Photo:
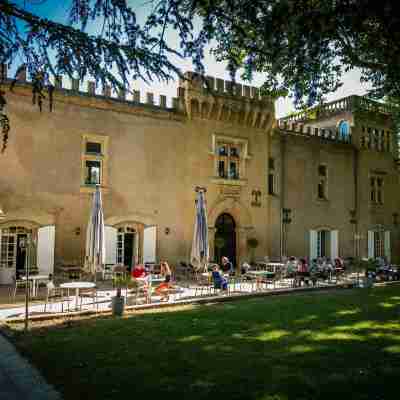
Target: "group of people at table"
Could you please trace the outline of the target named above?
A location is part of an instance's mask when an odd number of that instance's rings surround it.
[[[336,258],[332,261],[328,258],[324,257],[313,259],[309,264],[305,258],[289,257],[282,265],[282,272],[281,276],[284,278],[293,278],[295,285],[299,286],[303,283],[309,286],[310,280],[315,286],[317,279],[328,280],[334,275],[337,276],[341,274],[345,271],[345,266],[343,260],[340,258]],[[219,288],[223,290],[227,290],[229,276],[235,275],[235,270],[232,264],[227,257],[222,257],[221,266],[215,265],[213,266],[211,275],[215,288]],[[245,263],[241,267],[240,271],[242,275],[248,275],[249,271],[251,268],[249,264]],[[257,278],[262,280],[262,277]]]
[[[309,285],[310,281],[314,286],[318,279],[326,280],[331,278],[333,275],[337,276],[341,274],[345,271],[345,266],[343,260],[340,258],[335,258],[332,262],[328,257],[323,257],[311,260],[309,264],[305,258],[296,258],[292,256],[287,259],[285,263],[282,264],[282,272],[281,276],[284,278],[293,278],[293,282],[295,286],[300,286],[303,284]],[[213,266],[211,276],[215,287],[226,291],[228,287],[228,280],[229,276],[235,275],[235,270],[232,264],[227,257],[222,257],[220,268],[217,264]],[[241,268],[241,274],[247,276],[251,267],[247,264],[243,264]],[[262,280],[262,275],[256,279]]]
[[[319,279],[326,280],[331,278],[333,275],[337,276],[342,274],[345,270],[345,264],[341,258],[336,258],[332,261],[330,258],[324,257],[313,259],[308,263],[305,258],[296,259],[295,257],[290,257],[286,262],[284,271],[283,272],[283,277],[288,278],[294,278],[295,284],[299,286],[303,283],[308,285],[310,280],[314,286],[318,278]]]
[[[227,257],[222,257],[221,267],[215,263],[212,267],[211,276],[215,287],[226,291],[228,284],[227,275],[233,275],[235,272],[233,265]],[[169,291],[173,286],[171,282],[171,269],[167,262],[165,261],[160,263],[160,268],[159,275],[164,279],[154,290],[155,294],[160,296],[162,300],[168,300],[169,296]],[[145,265],[139,264],[132,267],[131,274],[132,279],[142,282],[144,289],[148,292],[151,285],[152,276],[150,272],[146,270]]]
[[[169,290],[171,287],[171,269],[169,265],[165,260],[160,263],[160,268],[159,275],[164,279],[155,289],[155,293],[161,297],[161,300],[169,300]],[[152,281],[152,277],[151,273],[147,270],[143,264],[139,264],[134,266],[131,270],[131,275],[132,279],[142,283],[144,290],[149,294]]]

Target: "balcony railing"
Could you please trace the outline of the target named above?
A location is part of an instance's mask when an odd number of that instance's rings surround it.
[[[390,105],[372,100],[362,96],[353,95],[341,99],[320,105],[313,108],[289,115],[280,119],[280,121],[295,122],[302,122],[315,119],[334,114],[338,112],[362,110],[363,111],[376,112],[388,115],[392,113],[393,107]]]

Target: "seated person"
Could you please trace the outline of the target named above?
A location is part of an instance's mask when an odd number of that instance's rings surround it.
[[[329,272],[328,267],[326,263],[326,259],[324,258],[319,257],[317,260],[317,266],[319,273],[319,277],[324,280],[328,279],[329,277]]]
[[[157,286],[155,290],[156,294],[161,296],[161,300],[169,300],[169,289],[171,285],[170,283],[171,279],[171,274],[172,276],[171,270],[167,262],[165,261],[164,261],[160,263],[160,275],[164,278],[164,282]]]
[[[297,274],[299,277],[299,283],[301,286],[301,282],[305,282],[305,284],[309,285],[309,281],[308,278],[310,275],[306,261],[303,257],[299,261],[297,268]]]
[[[310,264],[309,267],[309,272],[310,276],[313,286],[315,286],[317,282],[318,277],[320,276],[320,272],[318,268],[317,259],[313,259]]]
[[[323,265],[326,270],[331,271],[335,268],[333,267],[331,259],[328,257],[324,257],[323,260]]]
[[[336,273],[339,274],[343,273],[344,271],[344,265],[343,261],[339,258],[335,258],[334,261],[334,268]]]
[[[235,271],[234,270],[233,265],[229,260],[228,258],[224,256],[221,260],[221,270],[225,273],[229,273],[229,275],[234,275]]]
[[[143,264],[137,264],[139,265],[135,265],[131,272],[132,279],[133,278],[142,278],[146,276],[146,272]]]
[[[218,267],[219,266],[214,266],[212,273],[212,277],[214,284],[214,288],[217,289],[227,290],[228,286],[228,283],[226,279],[221,273]]]
[[[297,265],[296,258],[292,256],[287,260],[286,264],[285,269],[286,267],[286,276],[284,277],[290,278],[294,277],[296,275],[297,269]]]
[[[243,275],[247,273],[250,269],[250,265],[248,263],[244,262],[241,267],[241,274]]]

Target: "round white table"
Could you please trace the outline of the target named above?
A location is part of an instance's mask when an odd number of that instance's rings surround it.
[[[29,275],[29,280],[32,281],[32,297],[36,297],[37,293],[37,288],[39,280],[40,281],[48,281],[49,279],[49,275]],[[22,280],[26,280],[26,276],[21,276],[21,278]]]
[[[78,308],[79,290],[82,289],[87,289],[96,287],[95,283],[91,282],[68,282],[66,283],[60,284],[60,288],[71,289],[75,289],[75,302],[76,308]]]

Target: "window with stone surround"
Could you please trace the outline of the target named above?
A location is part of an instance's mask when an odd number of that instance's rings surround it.
[[[327,199],[327,195],[328,177],[327,166],[322,164],[321,163],[318,167],[318,179],[317,196],[319,200],[325,200]]]
[[[370,174],[370,203],[374,205],[382,205],[383,203],[383,198],[384,180],[382,176],[374,174]]]
[[[247,139],[224,136],[214,134],[212,137],[212,150],[211,152],[214,157],[214,179],[217,179],[221,183],[227,183],[231,182],[234,184],[243,184],[246,176],[245,161],[250,158],[248,154],[248,141]]]
[[[93,188],[97,185],[104,187],[108,185],[107,178],[108,143],[108,137],[97,135],[91,135],[83,135],[82,142],[82,149],[81,160],[82,164],[81,171],[81,191],[93,190]]]
[[[385,246],[384,248],[385,242],[385,235],[384,237],[385,232],[383,231],[375,231],[374,234],[374,256],[375,258],[380,257],[384,257],[385,255]]]
[[[268,194],[271,195],[276,195],[277,193],[277,181],[275,165],[275,159],[270,157],[268,161]]]
[[[218,145],[218,177],[225,179],[239,179],[240,163],[240,156],[239,158],[240,150],[238,145],[221,142]]]

